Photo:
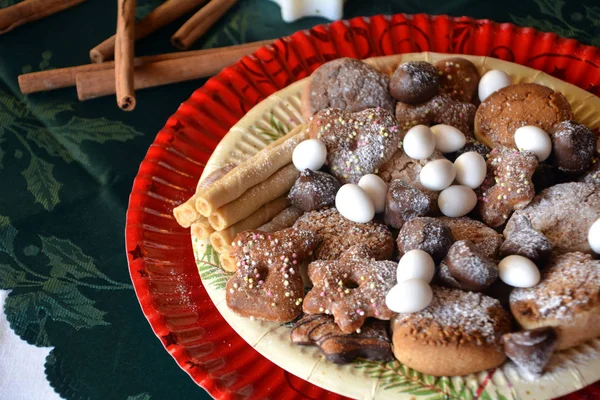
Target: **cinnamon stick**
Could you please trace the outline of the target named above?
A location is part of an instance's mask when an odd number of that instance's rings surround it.
[[[77,66],[36,72],[19,75],[18,79],[20,88],[23,94],[27,94],[75,86],[76,82],[76,75],[83,72],[88,72],[104,70],[108,69],[113,70],[115,65],[113,61],[88,64]],[[250,53],[261,47],[273,43],[272,39],[256,42],[222,48],[218,48],[161,54],[157,55],[138,57],[134,59],[134,65],[135,67],[160,61],[168,60],[219,53],[225,49],[234,50],[239,50],[246,49],[247,53]]]
[[[46,17],[79,4],[87,0],[27,0],[11,6],[0,9],[0,34],[5,33],[23,24]]]
[[[194,55],[183,58],[178,58],[142,64],[134,70],[134,84],[136,90],[211,76],[219,72],[225,67],[235,62],[242,57],[255,51],[271,41],[262,41],[244,45],[221,48],[217,51],[200,50]],[[115,94],[115,81],[113,69],[93,71],[81,72],[76,74],[76,83],[78,98],[82,101],[103,96]]]
[[[136,0],[118,0],[118,10],[117,27],[115,47],[115,67],[114,72],[117,102],[120,108],[127,111],[134,110],[136,102],[134,90],[134,67],[133,63],[134,57],[134,39],[135,17]]]
[[[237,2],[237,0],[211,0],[207,5],[202,8],[195,14],[172,36],[171,41],[174,46],[182,50],[187,49],[197,40]]]
[[[204,4],[208,0],[168,0],[160,5],[144,18],[135,23],[135,41],[147,36],[154,32]],[[90,58],[92,63],[100,63],[114,59],[115,43],[116,36],[114,35],[90,50]]]

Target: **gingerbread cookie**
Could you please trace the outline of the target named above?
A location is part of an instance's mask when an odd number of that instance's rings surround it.
[[[543,271],[540,283],[533,288],[516,288],[510,295],[510,308],[518,323],[525,329],[533,329],[546,326],[556,327],[558,337],[558,349],[561,350],[575,346],[593,338],[600,336],[600,261],[592,259],[590,255],[577,252],[553,256],[546,270]]]
[[[471,102],[477,92],[480,78],[480,75],[475,65],[467,59],[458,57],[451,58],[438,61],[435,65],[437,67],[440,80],[440,92],[444,93],[461,102]]]
[[[506,147],[500,147],[492,150],[487,161],[488,176],[478,190],[481,194],[478,203],[478,208],[484,222],[492,227],[498,227],[505,223],[514,210],[522,209],[528,205],[535,195],[535,189],[531,180],[538,164],[537,156],[533,152],[516,150]]]
[[[299,345],[317,345],[327,360],[336,364],[347,364],[359,358],[381,361],[392,361],[394,357],[391,348],[391,340],[388,332],[389,322],[375,319],[367,319],[360,330],[349,334],[343,333],[330,315],[306,315],[293,325],[290,336],[292,343]]]
[[[515,215],[511,220],[513,229],[507,240],[505,240],[500,249],[500,256],[503,258],[512,255],[520,255],[529,259],[541,267],[550,258],[552,251],[552,243],[547,237],[533,227],[530,221],[524,215]]]
[[[299,267],[302,261],[311,257],[320,241],[312,231],[289,228],[275,233],[269,233],[258,231],[245,231],[236,236],[232,245],[231,255],[238,260],[238,267],[236,272],[228,281],[226,285],[226,301],[229,308],[240,316],[275,322],[286,322],[294,319],[301,313],[304,294],[304,287]]]
[[[335,109],[328,109],[317,113],[309,123],[308,132],[310,137],[320,139],[325,145],[327,149],[327,160],[332,174],[342,183],[356,183],[364,175],[377,172],[380,167],[389,159],[398,147],[401,137],[394,115],[381,108],[375,108],[353,113]]]
[[[431,198],[423,191],[409,184],[402,180],[395,180],[390,183],[386,197],[384,216],[384,222],[389,225],[397,229],[401,229],[405,222],[409,221],[414,218],[424,216],[430,214],[435,208]]]
[[[395,102],[388,90],[390,80],[389,76],[358,60],[349,58],[341,58],[323,64],[312,73],[309,84],[306,85],[302,96],[302,113],[306,120],[321,110],[328,108],[335,108],[351,112],[361,111],[368,108],[380,107],[393,112]]]
[[[493,284],[498,277],[499,272],[498,267],[493,260],[488,257],[474,244],[467,240],[461,240],[453,243],[445,257],[440,264],[439,269],[439,278],[445,285],[456,288],[471,291],[483,291]]]
[[[475,136],[479,141],[492,148],[503,146],[515,148],[514,133],[518,128],[529,125],[536,126],[549,133],[555,125],[562,121],[573,119],[573,113],[570,105],[563,95],[545,86],[533,83],[522,83],[508,86],[495,92],[485,99],[478,108],[475,118]]]
[[[334,205],[335,203],[335,196],[340,187],[340,184],[335,177],[323,172],[307,169],[301,173],[300,176],[290,190],[288,197],[292,205],[308,212],[314,210]]]
[[[392,96],[398,101],[409,104],[416,104],[424,102],[428,100],[438,92],[440,81],[436,67],[431,63],[423,61],[411,61],[399,65],[392,75],[389,88]]]
[[[416,249],[422,250],[428,253],[437,265],[445,256],[454,241],[451,229],[438,219],[427,217],[417,217],[405,223],[399,233],[396,241],[398,249],[398,254],[400,258],[408,251]]]
[[[553,252],[557,254],[578,251],[593,254],[587,239],[588,232],[591,226],[600,216],[600,188],[590,183],[582,183],[572,182],[556,185],[544,190],[525,208],[515,213],[508,222],[504,231],[504,236],[508,240],[519,231],[518,218],[524,216],[529,220],[533,228],[543,234],[552,242]]]
[[[393,350],[397,360],[422,373],[438,376],[451,376],[464,375],[496,367],[503,363],[506,357],[502,348],[502,335],[510,331],[511,325],[508,313],[503,309],[498,301],[482,294],[441,287],[433,287],[433,299],[430,306],[419,312],[399,314],[392,320]]]
[[[431,126],[431,125],[442,124],[450,125],[458,129],[468,137],[473,135],[473,129],[475,116],[477,108],[472,104],[458,101],[445,94],[437,94],[426,102],[414,105],[398,102],[396,105],[395,115],[403,135],[412,127],[421,124]]]
[[[332,208],[318,211],[313,211],[305,214],[296,221],[294,228],[313,231],[322,241],[316,253],[316,258],[322,260],[335,260],[345,251],[353,246],[361,244],[367,247],[370,257],[380,260],[388,259],[392,256],[394,245],[392,234],[387,226],[379,222],[373,221],[366,223],[355,223],[343,217],[336,209]]]
[[[557,337],[556,330],[551,327],[543,327],[531,330],[511,333],[503,335],[504,349],[506,354],[517,366],[522,373],[528,378],[536,379],[540,377],[556,348],[557,342]]]
[[[552,141],[553,151],[553,161],[554,165],[558,170],[569,173],[580,173],[586,170],[591,164],[596,152],[596,138],[593,132],[586,126],[573,121],[564,121],[555,125],[550,132]]]
[[[471,242],[486,256],[493,260],[498,258],[498,252],[503,242],[503,236],[493,229],[482,223],[467,217],[454,218],[446,217],[437,218],[449,227],[455,240],[458,241],[467,240]]]
[[[351,333],[360,328],[368,317],[372,317],[388,321],[394,313],[386,306],[385,299],[386,295],[396,283],[396,275],[397,263],[390,261],[378,261],[372,260],[368,248],[362,245],[358,245],[351,248],[341,255],[340,259],[328,261],[315,261],[309,265],[308,274],[313,286],[306,296],[303,303],[303,311],[308,314],[332,314],[336,323],[344,333]]]

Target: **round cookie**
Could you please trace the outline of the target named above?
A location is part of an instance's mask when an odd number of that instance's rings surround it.
[[[593,338],[600,336],[600,261],[592,259],[590,255],[577,252],[554,256],[547,269],[543,271],[540,283],[533,288],[516,288],[510,295],[510,309],[519,324],[525,329],[533,329],[545,326],[551,326],[556,329],[558,336],[558,350],[565,349],[575,346]]]
[[[447,225],[450,229],[455,241],[467,240],[472,242],[483,254],[492,259],[497,259],[498,252],[503,242],[503,236],[483,223],[467,217],[454,218],[446,217],[439,217],[438,219]]]
[[[579,182],[590,183],[600,187],[600,154],[596,153],[591,165],[578,180]]]
[[[428,308],[416,313],[399,314],[392,319],[393,345],[394,354],[399,361],[422,373],[438,376],[453,376],[464,375],[496,367],[503,363],[506,358],[502,346],[502,335],[510,331],[511,325],[508,313],[503,309],[498,301],[483,294],[441,287],[433,287],[433,299]]]
[[[388,90],[390,80],[389,76],[358,60],[349,58],[341,58],[323,64],[312,73],[309,84],[305,85],[301,100],[302,104],[302,114],[306,120],[319,111],[328,108],[336,108],[351,112],[359,111],[369,108],[381,107],[393,113],[395,102]]]
[[[573,121],[563,121],[554,126],[550,133],[553,147],[553,159],[554,165],[558,170],[569,173],[580,173],[586,170],[591,164],[596,152],[596,138],[593,132],[586,126]]]
[[[362,244],[367,247],[370,256],[378,260],[391,259],[394,248],[393,235],[387,226],[379,222],[373,221],[366,223],[355,223],[345,218],[334,208],[304,213],[293,226],[298,229],[307,230],[315,232],[321,241],[316,253],[316,260],[329,260],[336,259],[345,251],[353,246]]]
[[[404,103],[413,104],[417,104],[427,101],[437,93],[440,82],[438,71],[434,65],[425,61],[410,61],[399,65],[392,75],[390,83],[390,93],[395,99]]]
[[[546,189],[536,196],[530,204],[521,210],[515,212],[509,220],[503,233],[508,240],[519,231],[518,216],[525,216],[531,223],[532,227],[544,235],[552,242],[553,254],[558,254],[578,251],[593,254],[586,237],[591,226],[600,216],[600,187],[587,183],[572,182],[556,185]]]
[[[453,235],[449,227],[439,220],[435,218],[425,217],[418,217],[412,219],[404,224],[400,230],[396,241],[398,249],[398,256],[401,257],[408,251],[416,249],[422,250],[428,253],[437,265],[445,256],[454,241]]]
[[[464,102],[470,102],[478,90],[480,75],[475,65],[467,59],[459,57],[450,58],[438,61],[435,65],[437,67],[440,78],[440,92],[447,94],[457,100]]]
[[[335,177],[323,172],[307,169],[300,173],[300,176],[290,190],[288,197],[292,205],[306,212],[334,205],[336,193],[340,188],[340,184]]]
[[[508,86],[492,94],[478,107],[475,119],[475,136],[479,141],[492,148],[503,146],[515,148],[514,134],[517,129],[523,126],[530,125],[536,126],[547,132],[551,131],[554,125],[562,121],[573,119],[573,113],[570,105],[565,97],[560,93],[554,91],[548,87],[533,83],[523,83]]]

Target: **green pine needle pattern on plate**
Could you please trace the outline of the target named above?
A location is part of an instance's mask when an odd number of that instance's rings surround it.
[[[204,244],[200,245],[194,237],[194,250],[200,253],[196,255],[197,265],[201,279],[205,285],[209,285],[216,290],[224,290],[228,279],[231,275],[222,270],[219,260],[219,255],[212,245],[208,244]],[[196,250],[201,246],[202,250]]]
[[[289,128],[276,118],[272,111],[269,118],[269,128],[261,127],[255,127],[256,133],[261,136],[268,141],[271,142],[275,141],[289,132]]]

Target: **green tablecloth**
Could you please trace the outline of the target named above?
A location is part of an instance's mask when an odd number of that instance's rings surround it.
[[[113,96],[83,103],[78,103],[74,88],[23,97],[18,90],[17,77],[19,73],[88,63],[88,50],[115,32],[116,0],[90,0],[75,8],[16,29],[0,37],[0,289],[12,289],[4,310],[13,330],[27,342],[40,346],[55,346],[47,361],[47,375],[53,387],[67,399],[184,399],[209,397],[180,370],[155,337],[141,312],[128,277],[123,234],[128,195],[139,164],[157,132],[182,101],[205,82],[196,81],[138,92],[138,107],[131,113],[120,112]],[[581,1],[551,0],[506,0],[499,2],[472,0],[349,0],[345,8],[345,17],[400,12],[463,15],[531,26],[600,46],[600,5],[597,0]],[[292,24],[282,23],[278,6],[267,0],[242,0],[194,48],[222,46],[282,36],[327,21],[317,18],[307,18]],[[175,23],[137,44],[136,54],[141,55],[173,51],[168,39],[181,23]],[[138,16],[142,16],[161,2],[157,0],[138,0]],[[0,8],[14,4],[18,0],[0,0]]]

